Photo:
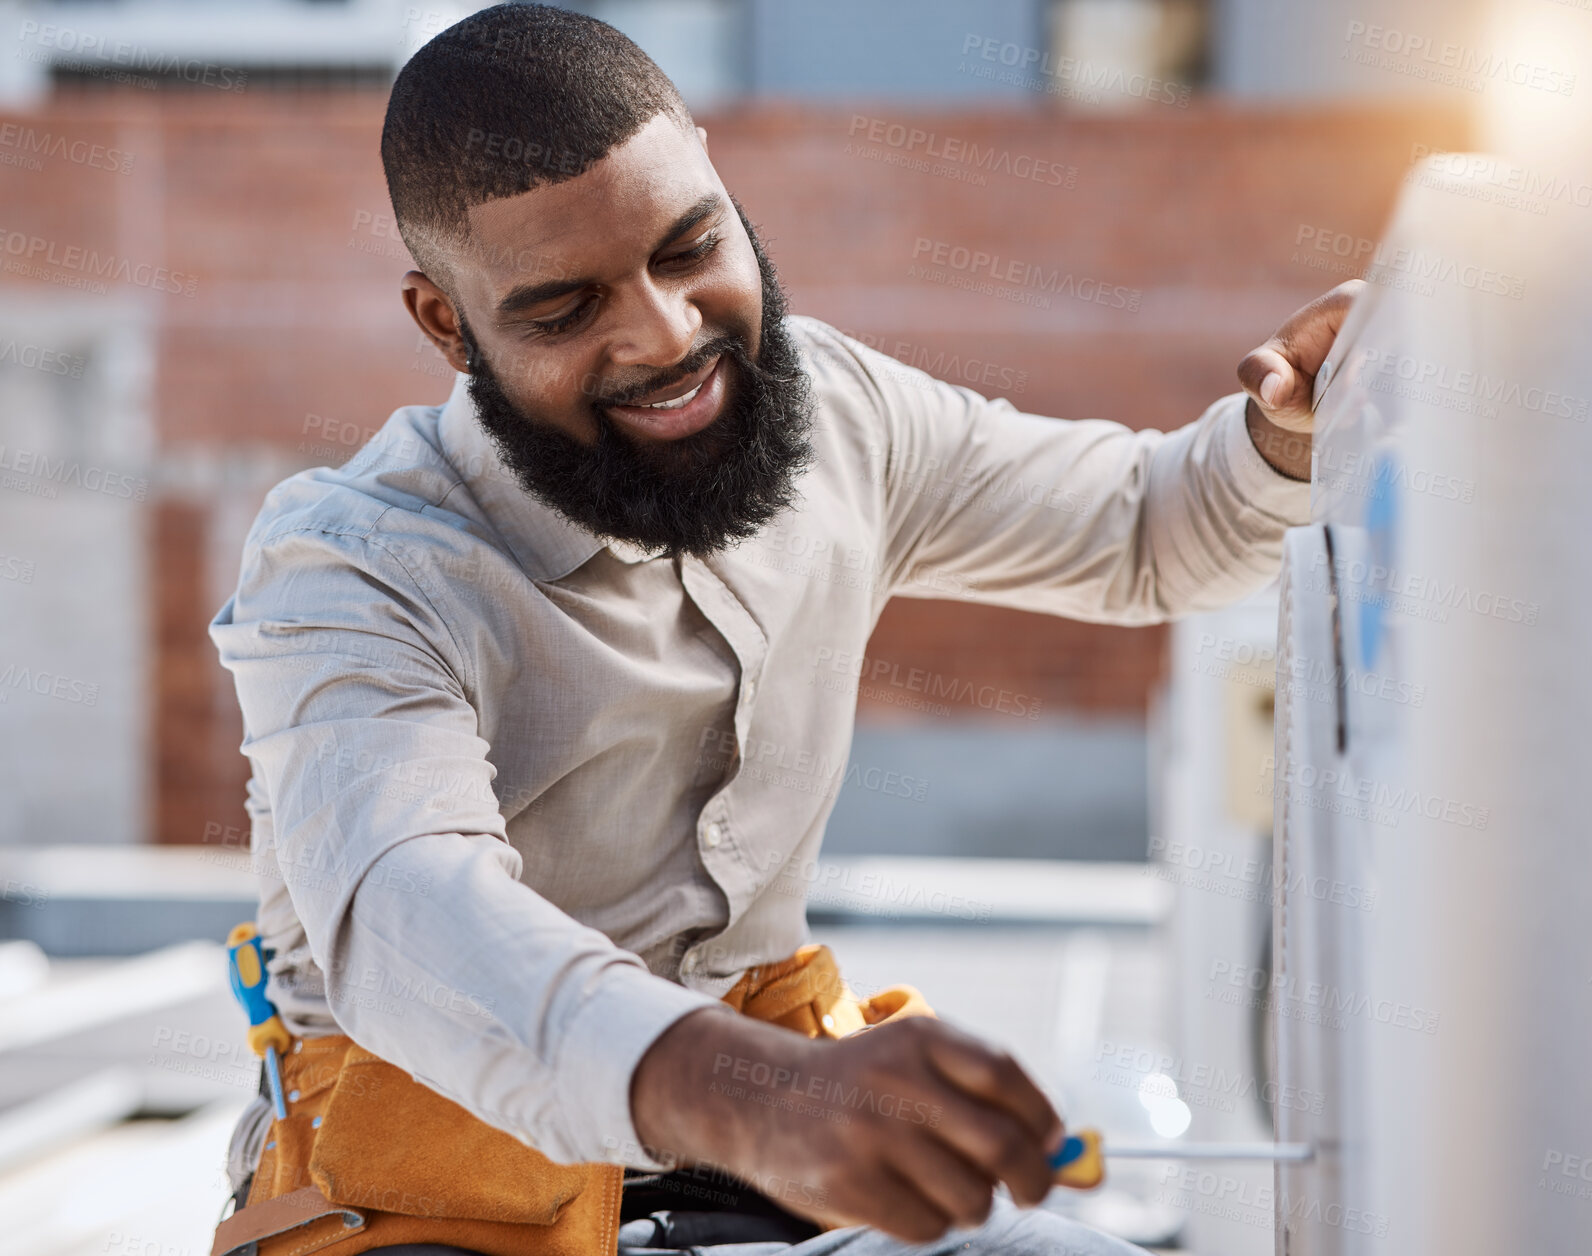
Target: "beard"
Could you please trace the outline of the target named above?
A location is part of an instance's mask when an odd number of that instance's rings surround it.
[[[714,336],[648,387],[626,390],[634,398],[698,371],[722,353],[726,388],[719,415],[705,428],[676,440],[641,443],[628,438],[605,413],[605,406],[624,402],[623,395],[588,400],[597,435],[588,447],[509,399],[461,315],[458,328],[474,365],[467,386],[481,425],[524,490],[573,522],[598,536],[629,542],[645,550],[703,557],[750,537],[794,502],[796,474],[810,464],[811,388],[785,324],[786,302],[773,268],[750,222],[732,197],[756,257],[762,286],[760,345],[756,356],[749,354],[747,329]]]

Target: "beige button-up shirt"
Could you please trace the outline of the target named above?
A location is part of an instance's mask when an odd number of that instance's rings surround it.
[[[856,687],[831,683],[839,659],[858,659],[891,596],[952,597],[1117,624],[1144,624],[1238,599],[1275,575],[1284,527],[1308,519],[1308,486],[1277,475],[1253,449],[1237,393],[1171,434],[1034,416],[915,371],[807,317],[789,321],[815,384],[815,462],[801,477],[799,504],[754,539],[709,559],[652,557],[581,530],[523,492],[475,421],[462,376],[445,406],[402,407],[346,466],[302,471],[271,491],[246,542],[238,587],[209,627],[243,708],[261,934],[274,951],[268,991],[295,1033],[345,1032],[480,1117],[563,1161],[606,1160],[657,1168],[637,1147],[628,1104],[629,1077],[648,1046],[678,1017],[717,1000],[748,967],[784,958],[808,939],[804,903],[830,810],[846,774]],[[909,792],[922,784],[884,774],[869,787]]]

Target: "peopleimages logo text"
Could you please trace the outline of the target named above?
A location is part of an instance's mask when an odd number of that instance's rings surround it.
[[[135,263],[129,258],[106,254],[74,244],[62,246],[58,241],[0,227],[0,253],[19,260],[30,266],[51,266],[97,279],[109,279],[163,292],[193,296],[197,288],[197,277],[147,263]]]
[[[1030,289],[1040,293],[1051,293],[1136,312],[1142,299],[1142,291],[1084,276],[1036,263],[919,236],[914,243],[912,258],[955,272]]]

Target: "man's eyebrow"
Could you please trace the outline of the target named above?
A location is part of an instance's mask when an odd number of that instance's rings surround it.
[[[658,242],[653,251],[656,252],[703,221],[721,208],[723,201],[717,192],[708,192],[679,216]]]
[[[512,289],[496,306],[496,316],[500,319],[507,319],[521,312],[588,286],[595,281],[591,279],[573,278],[522,284]],[[666,230],[652,251],[656,252],[722,208],[723,200],[719,193],[710,191],[681,214]]]

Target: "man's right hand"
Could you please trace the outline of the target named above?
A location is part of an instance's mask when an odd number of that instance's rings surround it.
[[[1031,1207],[1046,1196],[1053,1180],[1047,1157],[1064,1139],[1064,1125],[1050,1103],[1010,1056],[932,1017],[907,1017],[836,1041],[816,1040],[728,1011],[709,1008],[684,1016],[656,1040],[633,1073],[631,1092],[633,1124],[648,1150],[664,1162],[715,1166],[762,1191],[788,1210],[827,1226],[866,1224],[913,1243],[935,1239],[952,1226],[975,1227],[989,1216],[995,1183],[1005,1182],[1017,1203]]]

